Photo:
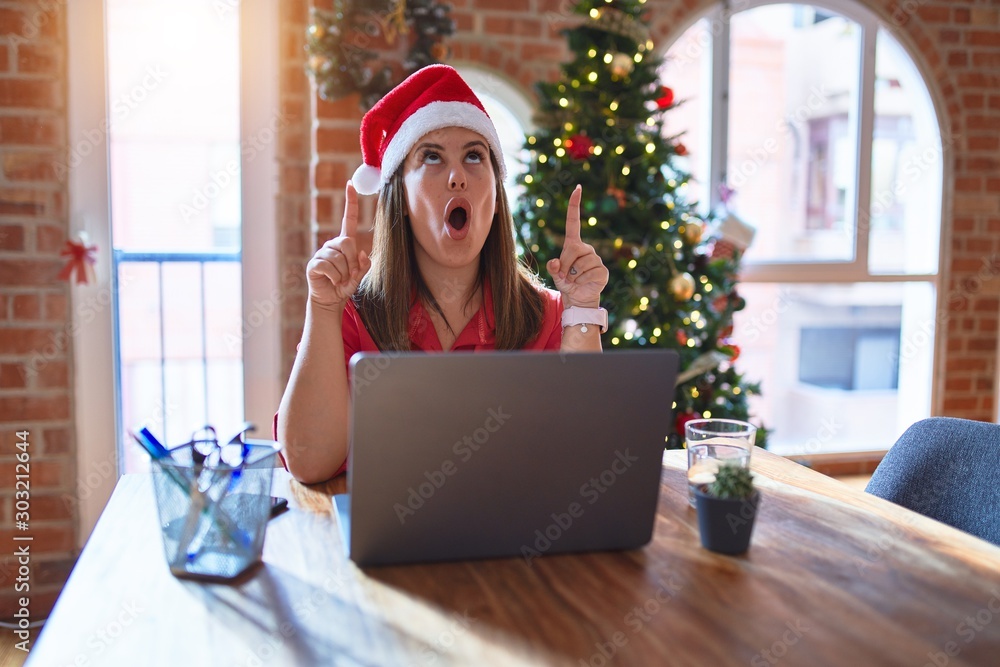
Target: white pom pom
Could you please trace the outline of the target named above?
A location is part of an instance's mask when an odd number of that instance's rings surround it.
[[[352,183],[355,189],[359,194],[366,195],[371,195],[376,193],[380,188],[381,175],[379,170],[367,164],[362,164],[355,172],[352,178]]]

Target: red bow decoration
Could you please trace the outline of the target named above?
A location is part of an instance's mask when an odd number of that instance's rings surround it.
[[[58,279],[69,281],[73,275],[76,284],[86,284],[92,280],[96,282],[96,278],[93,267],[96,263],[96,253],[99,248],[95,245],[88,245],[86,237],[82,233],[77,241],[67,240],[65,246],[59,255],[70,258],[58,275]]]

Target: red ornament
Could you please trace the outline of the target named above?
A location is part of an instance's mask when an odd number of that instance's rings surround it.
[[[720,341],[719,350],[730,357],[730,362],[737,360],[740,355],[741,351],[740,347],[732,343],[731,339],[725,338]]]
[[[679,344],[686,345],[688,340],[688,334],[683,330],[678,330],[676,334],[676,338]]]
[[[729,298],[728,295],[723,295],[718,297],[712,301],[712,307],[716,312],[721,313],[725,311],[728,305]]]
[[[687,411],[685,412],[679,412],[675,418],[675,432],[683,438],[684,436],[686,423],[696,419],[701,419],[703,415],[692,411]]]
[[[72,276],[76,284],[86,284],[92,280],[96,281],[93,267],[96,263],[96,253],[99,247],[87,243],[87,238],[82,232],[78,237],[78,241],[67,240],[65,246],[59,255],[69,258],[66,264],[57,276],[60,280],[70,281]]]
[[[678,142],[675,146],[675,150],[676,154],[680,156],[684,156],[688,154],[688,150],[683,143]]]
[[[567,152],[572,159],[579,160],[587,159],[591,154],[594,144],[590,138],[582,134],[576,134],[566,140],[565,145]]]
[[[617,202],[619,208],[625,208],[627,201],[627,195],[625,191],[621,188],[609,187],[606,193],[614,198]]]
[[[671,88],[664,86],[661,89],[662,96],[656,99],[656,104],[659,109],[665,109],[671,106],[674,100],[674,93]]]

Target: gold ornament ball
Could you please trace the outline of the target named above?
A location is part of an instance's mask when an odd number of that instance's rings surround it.
[[[702,225],[699,223],[690,223],[685,226],[684,236],[687,242],[692,245],[698,244],[702,239],[704,230]]]
[[[309,59],[309,65],[311,70],[318,73],[323,71],[329,64],[329,60],[325,56],[319,55],[312,55]]]
[[[313,24],[309,26],[308,31],[311,36],[317,39],[322,39],[325,34],[325,30],[322,25],[318,24]]]
[[[634,60],[626,54],[622,53],[617,53],[612,57],[611,66],[611,70],[613,75],[620,77],[626,76],[632,72],[634,68]]]
[[[686,301],[692,298],[695,292],[696,285],[695,280],[689,273],[685,272],[674,276],[669,283],[669,288],[671,293],[677,301]]]

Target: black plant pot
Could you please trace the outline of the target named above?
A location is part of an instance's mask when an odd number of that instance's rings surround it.
[[[719,553],[734,555],[745,553],[749,547],[755,519],[760,500],[760,492],[755,490],[749,499],[721,499],[706,493],[700,488],[694,490],[701,542],[704,548]]]

